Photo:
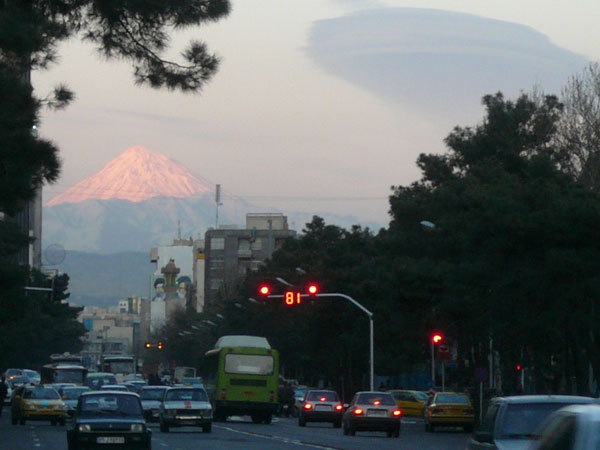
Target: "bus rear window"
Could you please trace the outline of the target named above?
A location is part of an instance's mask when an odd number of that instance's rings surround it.
[[[269,355],[258,355],[236,354],[225,354],[225,372],[231,374],[258,375],[273,375],[273,357]]]

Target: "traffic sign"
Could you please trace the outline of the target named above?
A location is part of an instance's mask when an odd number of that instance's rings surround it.
[[[437,354],[438,360],[445,361],[450,360],[450,349],[448,345],[439,345]]]
[[[487,380],[488,374],[486,369],[482,367],[478,367],[475,371],[475,377],[476,381],[481,383]]]

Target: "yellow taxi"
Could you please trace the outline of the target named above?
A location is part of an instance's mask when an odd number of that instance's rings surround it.
[[[472,432],[475,420],[473,407],[467,394],[450,392],[439,392],[434,395],[432,402],[427,407],[425,413],[425,430],[433,432],[436,426],[455,426],[462,427],[465,432]]]
[[[36,385],[38,386],[24,386],[20,387],[13,393],[11,407],[11,421],[13,425],[19,424],[24,425],[27,420],[38,420],[49,421],[53,425],[59,424],[64,425],[67,417],[67,406],[60,397],[56,390],[49,386]]]
[[[422,417],[426,406],[425,401],[421,400],[414,391],[406,390],[390,390],[387,392],[391,393],[398,407],[402,412],[403,416],[415,416]]]

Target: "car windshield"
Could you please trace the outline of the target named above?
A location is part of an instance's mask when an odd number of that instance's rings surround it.
[[[55,400],[60,398],[58,394],[55,389],[49,388],[35,388],[37,389],[26,390],[24,394],[24,398],[29,399],[38,399],[51,400]]]
[[[419,400],[425,403],[427,403],[428,399],[428,395],[424,392],[420,391],[413,391],[413,393],[418,399]]]
[[[463,394],[437,394],[434,402],[437,404],[470,404],[469,400],[467,396]]]
[[[140,406],[139,400],[135,395],[111,394],[105,394],[85,395],[80,398],[80,412],[82,416],[90,417],[97,416],[141,416],[142,412]]]
[[[141,393],[140,394],[141,400],[162,400],[163,394],[164,396],[165,389],[142,389]]]
[[[208,401],[206,392],[202,389],[172,389],[167,392],[165,397],[165,401]]]
[[[99,376],[95,375],[90,376],[89,374],[86,379],[85,384],[90,387],[96,389],[101,385],[106,384],[115,384],[117,381],[115,376],[111,374],[112,375],[103,375]]]
[[[391,394],[379,393],[363,393],[358,396],[356,403],[359,404],[387,405],[388,406],[396,405],[396,404]]]
[[[321,401],[334,402],[338,401],[338,397],[335,392],[325,391],[312,391],[308,393],[306,400],[313,401]]]
[[[527,404],[509,404],[503,416],[500,426],[500,437],[507,439],[530,439],[537,436],[539,427],[547,418],[551,413],[571,403],[531,403]]]
[[[77,388],[66,388],[62,390],[62,395],[63,399],[68,400],[73,400],[78,399],[82,392],[85,392],[90,390],[89,388],[85,387],[79,387]]]

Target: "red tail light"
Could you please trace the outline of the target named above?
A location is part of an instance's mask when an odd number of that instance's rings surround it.
[[[326,397],[321,397],[320,400],[322,402],[326,401]]]
[[[363,409],[359,408],[355,408],[353,412],[354,415],[362,415],[363,413]]]
[[[226,390],[224,389],[222,389],[221,394],[221,399],[224,400],[226,399]]]
[[[303,407],[305,410],[309,410],[312,409],[312,404],[308,403],[305,403]]]
[[[275,400],[275,396],[274,391],[270,391],[269,401],[272,402],[276,401]]]
[[[397,409],[393,411],[392,414],[395,417],[400,417],[402,413],[401,410]]]
[[[341,411],[343,409],[343,405],[339,404],[335,406],[335,410],[337,411]]]
[[[376,406],[379,406],[380,405],[380,401],[379,400],[375,400],[373,404]]]

